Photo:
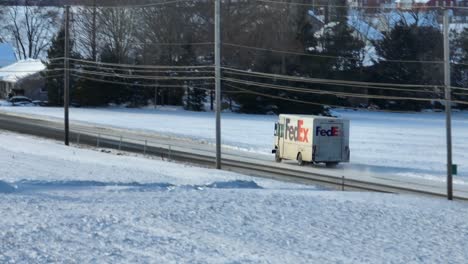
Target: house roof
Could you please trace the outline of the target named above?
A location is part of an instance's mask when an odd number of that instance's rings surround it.
[[[0,81],[9,82],[16,82],[22,79],[43,71],[46,67],[40,60],[30,59],[22,60],[2,68],[0,68]]]
[[[0,43],[0,67],[3,67],[11,64],[16,62],[16,59],[13,47],[8,43]]]

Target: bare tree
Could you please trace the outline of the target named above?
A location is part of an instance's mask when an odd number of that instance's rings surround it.
[[[35,58],[35,59],[39,57],[46,51],[50,44],[50,40],[56,30],[56,21],[59,16],[57,8],[43,7],[39,7],[30,5],[28,0],[25,5],[21,6],[17,5],[9,8],[6,15],[9,18],[10,22],[5,28],[7,32],[11,35],[11,39],[16,49],[17,55],[19,59]]]
[[[0,6],[0,23],[5,23],[4,19],[6,18],[4,18],[5,10],[6,8],[2,6]],[[0,27],[0,43],[1,43],[5,42],[4,35],[3,37],[4,32],[3,32]]]
[[[144,9],[139,14],[141,27],[138,34],[138,38],[140,42],[140,48],[150,56],[145,56],[145,60],[149,63],[162,62],[168,64],[177,64],[187,51],[187,45],[197,42],[211,42],[211,24],[212,10],[210,7],[211,3],[200,1],[195,4],[187,2],[183,2],[170,5]],[[193,45],[191,50],[202,50],[208,46]]]
[[[102,39],[106,52],[110,53],[117,63],[124,63],[128,62],[135,43],[134,44],[135,29],[136,25],[135,20],[136,18],[134,9],[118,8],[103,8],[99,13],[99,20],[101,31],[99,35]]]
[[[96,6],[96,0],[93,0],[93,7],[85,7],[79,8],[75,17],[75,26],[76,32],[75,36],[77,48],[83,56],[97,62],[98,56],[99,44],[97,40],[99,23],[98,17],[100,10]]]

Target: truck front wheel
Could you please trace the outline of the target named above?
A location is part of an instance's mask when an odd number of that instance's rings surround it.
[[[297,161],[299,166],[304,166],[305,164],[304,160],[303,162],[302,154],[300,152],[297,157]]]

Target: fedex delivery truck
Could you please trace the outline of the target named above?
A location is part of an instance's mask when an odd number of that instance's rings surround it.
[[[287,115],[283,114],[279,116],[279,120],[275,125],[275,146],[272,152],[275,154],[275,161],[280,162],[283,160],[296,160],[301,166],[308,162],[313,163],[324,163],[331,168],[341,162],[349,162],[350,158],[349,139],[349,120],[329,117],[306,115]]]

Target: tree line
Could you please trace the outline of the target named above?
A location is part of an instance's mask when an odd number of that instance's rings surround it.
[[[441,15],[439,10],[390,11],[386,10],[371,15],[362,10],[343,8],[347,4],[347,0],[317,1],[317,7],[301,5],[273,4],[244,0],[225,0],[222,6],[222,65],[229,68],[273,74],[266,76],[223,70],[223,106],[245,113],[269,113],[290,112],[325,113],[324,105],[356,107],[374,107],[384,109],[418,111],[425,108],[441,107],[437,99],[443,98],[443,35],[440,27]],[[185,1],[142,8],[112,8],[91,6],[72,7],[72,57],[94,62],[139,65],[200,66],[213,64],[213,1]],[[214,74],[191,69],[181,70],[138,71],[130,68],[98,67],[94,64],[74,62],[72,66],[74,70],[72,100],[81,105],[98,106],[111,103],[141,106],[154,99],[157,90],[157,103],[183,105],[189,110],[201,111],[213,95],[213,81],[194,78]],[[27,5],[2,8],[1,16],[5,19],[15,18],[2,28],[1,40],[14,43],[19,58],[49,58],[45,61],[49,70],[63,67],[62,62],[49,59],[64,57],[64,41],[63,10],[59,8],[47,8]],[[460,87],[468,87],[468,76],[465,66],[468,62],[468,29],[451,30],[452,85]],[[425,87],[399,89],[377,89],[365,86],[302,82],[285,76],[360,82],[420,85]],[[52,71],[45,73],[50,103],[60,105],[62,100],[63,77]],[[398,97],[425,98],[431,101],[385,99]],[[467,96],[461,92],[453,92],[454,99],[467,100]],[[156,80],[158,76],[173,76],[173,80]],[[194,79],[177,79],[186,76]],[[143,76],[139,80],[131,76]],[[290,88],[302,88],[298,92]],[[152,86],[162,87],[156,90]]]

